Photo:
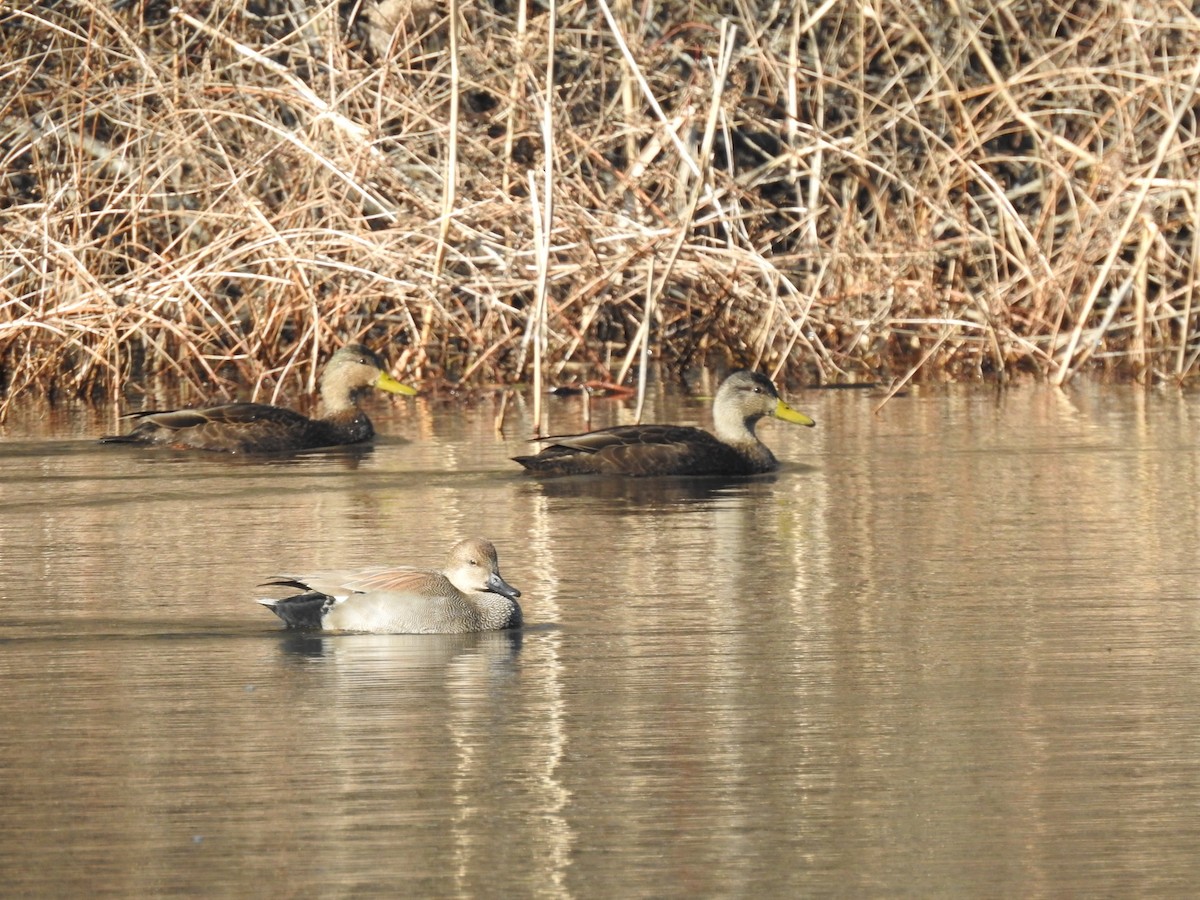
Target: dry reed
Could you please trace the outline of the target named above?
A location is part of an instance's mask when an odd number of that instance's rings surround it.
[[[330,346],[362,338],[391,356],[399,375],[422,382],[509,383],[531,375],[527,341],[536,339],[549,379],[608,380],[645,346],[671,371],[701,363],[761,365],[777,376],[828,381],[1043,377],[1060,383],[1080,372],[1149,381],[1194,375],[1200,351],[1194,282],[1200,255],[1199,18],[1184,0],[1129,3],[959,0],[770,4],[705,0],[670,5],[562,0],[548,7],[475,0],[362,0],[349,4],[60,0],[0,3],[0,351],[5,406],[28,394],[116,397],[124,386],[181,396],[276,392],[298,376],[308,387]]]

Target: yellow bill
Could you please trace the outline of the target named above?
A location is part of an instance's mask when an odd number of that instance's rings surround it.
[[[402,395],[413,396],[418,394],[417,389],[400,382],[385,372],[381,372],[375,381],[373,386],[381,390]]]
[[[805,426],[813,426],[816,424],[814,420],[808,416],[800,412],[793,409],[781,399],[779,399],[773,414],[777,418],[792,423]]]

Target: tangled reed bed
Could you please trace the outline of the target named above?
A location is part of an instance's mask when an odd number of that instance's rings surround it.
[[[26,393],[113,396],[126,384],[176,395],[279,391],[291,378],[311,379],[331,346],[362,338],[390,356],[399,375],[428,384],[622,378],[649,354],[673,371],[699,363],[754,364],[788,380],[1046,378],[1061,383],[1079,372],[1148,380],[1192,376],[1200,356],[1194,282],[1200,251],[1200,143],[1197,139],[1200,22],[1188,2],[893,0],[761,4],[696,0],[686,3],[373,0],[321,4],[284,0],[183,0],[177,8],[155,0],[0,2],[0,358],[6,406]]]

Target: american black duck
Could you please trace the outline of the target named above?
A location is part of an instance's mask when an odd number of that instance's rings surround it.
[[[313,419],[289,409],[266,404],[241,402],[198,408],[163,411],[144,411],[130,415],[139,421],[129,433],[102,437],[101,442],[164,445],[179,449],[194,449],[246,454],[291,452],[315,448],[362,442],[374,436],[374,429],[368,417],[358,405],[358,398],[370,388],[406,395],[416,395],[416,389],[399,382],[385,371],[379,358],[361,344],[350,344],[334,353],[323,371],[320,383],[320,393],[324,416]]]
[[[284,577],[268,582],[266,586],[294,588],[301,592],[281,600],[263,599],[257,601],[271,609],[289,628],[378,633],[467,633],[521,627],[523,614],[516,600],[521,592],[507,583],[500,574],[496,549],[490,541],[470,538],[455,545],[449,553],[444,570],[378,567],[354,572],[334,572]]]
[[[772,382],[760,373],[738,369],[727,377],[718,390],[713,406],[714,433],[690,426],[652,425],[619,426],[576,435],[555,436],[538,439],[549,444],[536,455],[513,457],[531,473],[550,476],[584,474],[639,476],[678,475],[711,476],[743,476],[773,471],[779,463],[771,452],[755,435],[757,421],[769,415],[788,422],[808,426],[816,424],[811,418],[791,408],[780,397]]]

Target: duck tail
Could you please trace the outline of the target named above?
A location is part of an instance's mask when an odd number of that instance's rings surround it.
[[[317,591],[311,591],[283,599],[260,598],[257,602],[274,612],[285,624],[290,629],[320,629],[324,613],[333,602],[333,598]]]

